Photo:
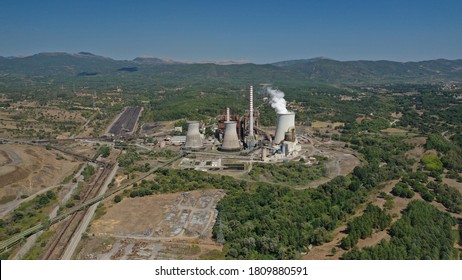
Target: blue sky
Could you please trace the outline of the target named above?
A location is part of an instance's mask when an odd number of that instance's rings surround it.
[[[259,1],[255,0],[211,1],[154,1],[128,0],[124,1],[82,0],[77,1],[55,0],[28,1],[14,0],[0,0],[0,56],[21,56],[44,52],[62,51],[71,53],[85,51],[118,59],[132,59],[138,56],[147,56],[169,58],[186,61],[225,60],[243,60],[258,63],[267,63],[284,60],[323,56],[340,60],[376,60],[415,61],[439,58],[462,59],[462,0],[456,0],[389,0],[377,1],[371,0],[357,1],[353,0]]]

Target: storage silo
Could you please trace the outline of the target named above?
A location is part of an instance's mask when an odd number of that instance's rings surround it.
[[[276,145],[280,143],[285,139],[286,132],[294,133],[295,131],[295,113],[293,112],[289,112],[287,113],[278,113],[277,116],[276,130],[273,142]]]
[[[202,136],[199,131],[199,122],[197,121],[191,121],[189,122],[188,123],[188,129],[186,137],[185,148],[186,149],[199,149],[203,148],[203,145]]]
[[[225,128],[223,140],[222,145],[219,149],[221,151],[231,152],[236,151],[240,151],[241,147],[239,139],[237,133],[237,123],[234,121],[226,121],[225,124]]]

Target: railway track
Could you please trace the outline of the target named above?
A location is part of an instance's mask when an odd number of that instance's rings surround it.
[[[88,208],[84,208],[83,211],[77,211],[72,214],[65,222],[64,226],[61,228],[60,232],[56,235],[51,244],[41,259],[60,259],[69,241],[72,237],[77,229],[79,227],[80,223],[87,213]],[[104,183],[111,172],[113,164],[107,168],[105,168],[99,173],[95,179],[90,185],[81,200],[84,203],[89,202],[88,201],[97,197]]]
[[[28,237],[38,232],[47,228],[47,226],[53,225],[79,212],[86,212],[86,209],[90,206],[127,188],[136,182],[139,182],[146,178],[156,171],[157,169],[165,167],[171,164],[175,161],[187,155],[187,153],[183,153],[169,160],[163,164],[153,169],[149,172],[142,176],[138,178],[134,181],[117,188],[109,190],[105,193],[88,199],[84,202],[70,209],[66,212],[54,218],[50,221],[49,225],[39,224],[19,233],[4,241],[0,242],[0,253],[13,247]],[[51,245],[50,248],[54,248],[58,247],[58,242],[63,240],[64,234],[59,233],[57,245]],[[53,257],[47,251],[48,258]],[[70,236],[72,236],[76,228],[75,228]],[[70,224],[66,226],[69,228]]]

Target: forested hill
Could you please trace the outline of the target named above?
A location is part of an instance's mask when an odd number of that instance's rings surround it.
[[[316,59],[283,61],[271,64],[291,71],[305,74],[305,78],[327,82],[330,81],[352,83],[361,83],[368,82],[372,83],[389,82],[434,82],[444,80],[455,80],[460,81],[462,78],[462,60],[449,60],[441,59],[417,62],[399,62],[380,60],[382,61],[367,61],[363,60],[357,61],[346,61],[342,62],[326,58],[314,58]]]
[[[254,64],[250,63],[225,65],[218,63],[188,63],[156,58],[136,58],[132,60],[117,60],[84,52],[75,54],[63,53],[42,53],[25,57],[0,57],[0,77],[5,82],[10,77],[18,78],[27,77],[54,77],[67,78],[92,76],[90,77],[118,78],[119,76],[132,75],[138,78],[160,79],[173,82],[180,80],[185,83],[210,81],[239,83],[255,81],[262,82],[280,82],[307,81],[325,83],[365,84],[375,84],[395,82],[428,83],[446,81],[462,81],[462,60],[446,60],[442,59],[418,62],[368,61],[340,61],[324,58],[286,61],[269,64]]]

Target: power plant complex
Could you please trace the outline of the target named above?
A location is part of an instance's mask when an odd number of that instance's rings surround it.
[[[276,103],[282,98],[281,104],[272,105],[277,110],[276,127],[274,133],[263,130],[260,126],[260,115],[258,110],[254,110],[253,101],[253,87],[250,85],[249,96],[249,110],[246,110],[242,116],[238,114],[231,114],[230,108],[226,108],[226,113],[220,116],[217,123],[213,126],[214,130],[214,139],[206,141],[204,136],[200,132],[200,124],[197,120],[188,122],[188,129],[185,142],[183,149],[192,152],[199,152],[204,151],[208,145],[210,152],[218,154],[232,154],[242,156],[251,156],[252,158],[259,158],[263,161],[279,161],[285,159],[296,157],[301,148],[297,141],[295,123],[295,112],[286,111],[284,96],[275,97]],[[276,107],[281,106],[281,111]]]

